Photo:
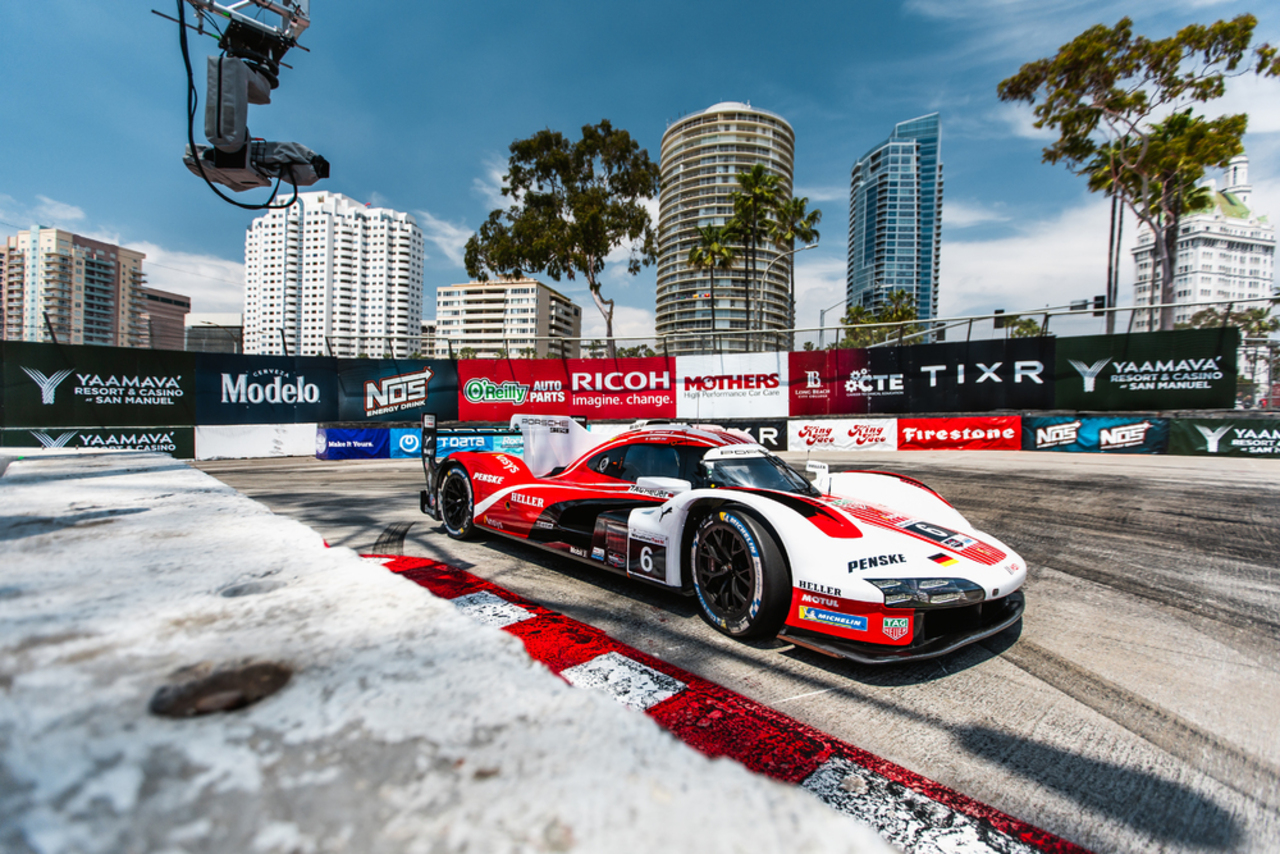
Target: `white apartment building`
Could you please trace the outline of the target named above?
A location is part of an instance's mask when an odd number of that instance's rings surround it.
[[[578,357],[581,328],[581,308],[558,292],[535,280],[524,278],[462,283],[437,288],[435,355],[439,358],[461,358],[464,352],[471,358],[515,358]]]
[[[421,340],[424,246],[423,234],[412,215],[385,208],[371,208],[339,193],[300,193],[296,203],[255,219],[247,231],[245,249],[246,283],[244,321],[244,352],[262,354],[406,357],[419,350]]]
[[[1210,208],[1183,216],[1179,226],[1178,253],[1175,269],[1173,323],[1184,323],[1204,307],[1194,303],[1227,300],[1240,301],[1235,310],[1263,307],[1265,302],[1245,302],[1270,297],[1276,290],[1275,267],[1276,233],[1274,225],[1251,209],[1253,192],[1248,179],[1248,158],[1242,154],[1230,160],[1226,174],[1226,186],[1220,192],[1212,180],[1205,183],[1213,193]],[[1161,303],[1161,271],[1152,231],[1143,225],[1132,253],[1136,266],[1134,305],[1152,305]],[[1143,332],[1160,328],[1160,311],[1135,312],[1132,331]]]

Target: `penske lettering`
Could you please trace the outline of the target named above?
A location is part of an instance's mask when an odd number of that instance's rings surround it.
[[[860,571],[872,568],[906,563],[905,555],[901,554],[889,554],[887,555],[880,555],[859,559],[851,560],[848,564],[848,572]]]
[[[499,485],[504,482],[504,478],[500,476],[490,474],[481,472],[473,475],[473,479],[477,481]]]

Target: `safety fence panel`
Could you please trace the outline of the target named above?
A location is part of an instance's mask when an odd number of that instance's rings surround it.
[[[1170,420],[1147,415],[1103,416],[1071,416],[1039,417],[1025,415],[1022,419],[1022,449],[1027,450],[1102,453],[1165,453],[1169,448]]]
[[[1173,419],[1169,439],[1169,454],[1224,456],[1247,456],[1280,458],[1280,419],[1239,419],[1221,420],[1199,419]]]

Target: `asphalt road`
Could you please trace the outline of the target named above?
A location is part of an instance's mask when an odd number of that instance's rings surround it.
[[[1020,627],[939,660],[879,669],[828,658],[778,641],[741,644],[713,632],[697,615],[693,600],[562,560],[504,539],[454,542],[416,508],[422,469],[413,461],[325,462],[307,459],[202,462],[198,466],[273,509],[313,526],[332,544],[369,552],[396,551],[444,560],[606,631],[619,639],[1095,851],[1280,851],[1280,462],[1268,460],[979,452],[822,455],[837,470],[856,467],[898,470],[929,483],[977,525],[1014,547],[1028,560],[1027,613]]]

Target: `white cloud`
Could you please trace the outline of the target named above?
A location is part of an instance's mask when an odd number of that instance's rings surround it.
[[[849,187],[842,185],[832,185],[830,186],[806,187],[797,187],[794,191],[795,196],[808,198],[812,202],[847,201],[849,197]]]
[[[655,328],[655,316],[653,310],[631,306],[617,305],[614,310],[613,329],[615,338],[643,338],[652,345]],[[578,303],[583,307],[582,337],[604,339],[605,331],[604,319],[588,294],[586,301]],[[620,346],[635,346],[640,341],[621,341]]]
[[[490,159],[485,162],[484,175],[472,179],[472,192],[481,198],[490,210],[504,209],[510,206],[512,200],[501,192],[504,185],[504,177],[506,173],[506,165],[499,160],[495,159]]]
[[[38,203],[33,213],[37,220],[43,224],[48,223],[67,223],[78,222],[84,219],[85,215],[83,210],[79,207],[54,200],[42,195],[37,195]]]
[[[464,267],[465,245],[474,232],[470,229],[438,218],[424,210],[418,210],[413,213],[423,230],[425,239],[434,244],[455,266]]]
[[[944,234],[946,229],[961,229],[987,223],[1006,222],[1011,218],[1008,214],[999,209],[976,202],[947,200],[944,205]]]
[[[839,323],[844,314],[843,301],[845,295],[847,266],[845,259],[835,255],[828,257],[809,257],[799,255],[795,267],[796,315],[796,326],[802,328],[819,326],[821,311],[826,310],[821,319],[828,329]],[[796,346],[800,347],[805,340],[812,340],[817,343],[817,333],[799,335]],[[824,339],[828,344],[834,339],[835,331],[829,331]]]
[[[24,204],[7,195],[0,194],[0,220],[9,224],[10,228],[26,229],[34,225],[70,229],[85,218],[85,212],[79,207],[39,195],[35,206]]]
[[[243,263],[207,255],[168,250],[153,243],[143,241],[123,244],[128,248],[145,253],[147,257],[142,265],[150,287],[186,295],[192,299],[192,312],[242,312],[244,305],[244,285],[245,275]]]

